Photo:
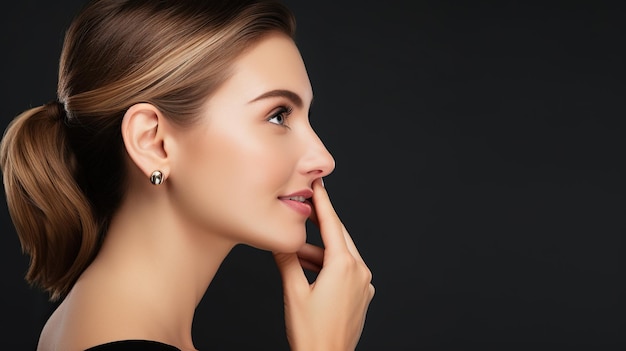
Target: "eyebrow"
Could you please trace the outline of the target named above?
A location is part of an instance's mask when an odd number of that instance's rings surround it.
[[[294,92],[287,90],[273,90],[262,94],[249,102],[250,103],[269,98],[282,97],[286,98],[299,108],[303,107],[303,102],[300,96]]]

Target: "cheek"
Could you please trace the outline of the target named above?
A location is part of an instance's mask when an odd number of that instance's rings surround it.
[[[281,139],[276,136],[250,133],[240,128],[236,134],[217,130],[196,137],[185,146],[185,151],[175,164],[176,175],[172,181],[176,187],[174,192],[178,207],[190,223],[200,223],[205,229],[219,231],[226,234],[239,237],[268,220],[280,205],[276,197],[284,194],[286,184],[294,173],[295,163]]]
[[[262,198],[269,192],[274,193],[278,191],[293,174],[294,164],[290,156],[277,138],[241,132],[234,134],[222,134],[214,139],[210,146],[212,149],[206,158],[211,176],[223,189],[230,188],[231,195],[239,194],[249,201],[252,194]]]

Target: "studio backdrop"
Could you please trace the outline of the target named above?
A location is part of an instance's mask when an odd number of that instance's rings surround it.
[[[626,129],[626,58],[624,51],[626,11],[621,3],[605,1],[526,2],[522,1],[467,2],[453,1],[287,1],[297,18],[297,43],[303,56],[315,94],[310,121],[336,160],[336,170],[324,180],[336,209],[372,271],[376,292],[357,350],[508,350],[624,350],[626,330],[624,243],[626,231]],[[246,247],[236,247],[221,268],[197,311],[193,337],[199,350],[288,350],[284,329],[280,276],[269,253]],[[3,56],[1,68],[3,100],[0,116],[3,129],[19,112],[55,99],[58,60],[65,28],[84,1],[27,1],[6,2],[1,23]],[[34,350],[40,330],[54,306],[44,294],[28,286],[23,279],[28,265],[3,200],[1,209],[2,345],[6,350]],[[312,228],[309,241],[321,242]]]

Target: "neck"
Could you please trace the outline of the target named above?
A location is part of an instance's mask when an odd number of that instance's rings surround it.
[[[156,195],[151,198],[130,196],[124,202],[111,223],[100,251],[93,263],[81,278],[85,283],[90,282],[113,301],[111,306],[119,306],[117,314],[127,314],[138,328],[147,327],[150,333],[166,337],[160,340],[185,349],[193,347],[191,340],[191,327],[195,310],[222,262],[235,244],[188,223],[182,215],[171,206],[165,196]]]

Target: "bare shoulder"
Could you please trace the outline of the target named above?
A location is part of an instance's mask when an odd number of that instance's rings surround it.
[[[52,314],[44,326],[41,333],[37,351],[49,351],[58,350],[81,351],[97,343],[98,334],[103,334],[102,326],[106,325],[106,322],[97,327],[97,321],[92,317],[98,315],[97,306],[93,303],[86,304],[82,303],[81,298],[77,298],[77,294],[72,294],[65,299]]]
[[[63,314],[63,303],[61,303],[48,319],[42,331],[38,342],[37,351],[50,351],[54,350],[57,343],[58,337],[57,337],[60,331],[60,326],[62,325],[60,316]]]
[[[140,330],[141,326],[146,324],[131,318],[134,313],[123,313],[129,310],[128,306],[120,304],[119,300],[107,298],[106,292],[80,288],[73,290],[51,315],[42,330],[39,341],[37,351],[51,351],[55,350],[82,351],[90,347],[114,341],[144,336],[149,337],[144,331]]]

